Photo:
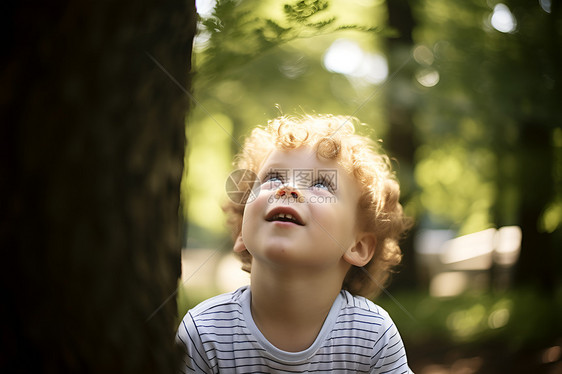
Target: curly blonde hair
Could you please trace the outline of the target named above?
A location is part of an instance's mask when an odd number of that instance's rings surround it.
[[[295,149],[305,145],[314,147],[318,155],[335,161],[358,182],[361,192],[359,200],[357,221],[361,230],[374,233],[377,240],[373,258],[363,267],[352,266],[346,275],[342,287],[353,294],[369,297],[377,296],[385,285],[393,268],[400,263],[402,255],[398,242],[411,223],[405,216],[399,200],[400,188],[392,169],[388,156],[381,151],[379,145],[366,137],[355,134],[355,125],[360,124],[358,118],[328,115],[307,115],[299,117],[282,116],[268,122],[268,126],[255,128],[245,141],[242,150],[235,158],[234,165],[236,169],[247,169],[257,174],[270,153],[275,149]],[[231,230],[233,239],[237,239],[241,233],[244,205],[229,201],[222,207],[227,215],[227,223]],[[242,262],[242,269],[251,273],[252,255],[245,249],[238,253]]]

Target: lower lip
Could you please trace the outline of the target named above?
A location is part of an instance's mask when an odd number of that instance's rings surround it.
[[[297,224],[296,223],[284,221],[267,221],[269,222],[276,225],[276,226],[285,227],[302,226]]]

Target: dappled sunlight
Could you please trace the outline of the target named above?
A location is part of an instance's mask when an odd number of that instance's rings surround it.
[[[487,228],[492,225],[492,221],[490,209],[495,197],[495,188],[487,179],[482,170],[490,171],[494,169],[495,155],[488,149],[467,149],[460,142],[455,144],[451,142],[440,147],[421,147],[418,151],[420,160],[415,168],[414,173],[417,182],[422,188],[420,196],[420,201],[424,209],[431,213],[431,219],[438,224],[441,220],[453,222],[458,225],[461,234],[473,232]]]
[[[453,312],[447,317],[447,325],[453,336],[461,340],[472,340],[480,334],[488,329],[499,329],[505,326],[509,323],[510,318],[513,308],[513,301],[508,298],[501,298],[488,308],[481,304],[477,304],[465,309],[461,309]]]
[[[430,281],[429,290],[430,295],[437,297],[449,297],[459,295],[467,289],[469,285],[469,277],[467,273],[463,272],[442,272],[435,275]]]
[[[415,60],[417,63],[422,65],[429,66],[433,64],[434,60],[434,55],[432,51],[427,47],[423,45],[419,45],[414,48],[413,52],[413,56]]]
[[[516,30],[517,23],[515,18],[508,7],[504,4],[500,3],[495,5],[493,12],[491,16],[490,21],[492,27],[498,31],[505,33],[510,33]]]
[[[439,72],[435,69],[431,67],[435,59],[433,51],[424,45],[417,45],[413,50],[413,56],[415,60],[421,67],[415,74],[415,78],[419,84],[425,87],[433,87],[439,83],[440,77]]]
[[[510,310],[506,308],[502,308],[494,311],[489,315],[488,320],[488,324],[490,328],[495,329],[500,328],[504,326],[508,323],[510,315]]]
[[[213,12],[214,8],[216,4],[216,0],[196,0],[196,10],[200,17],[206,18],[211,16]]]
[[[461,338],[466,338],[472,336],[486,328],[487,324],[487,316],[486,309],[482,304],[477,304],[467,309],[461,310],[451,313],[447,319],[447,325],[456,337]]]
[[[225,198],[224,184],[230,170],[229,159],[229,148],[232,140],[229,134],[232,130],[232,124],[229,118],[216,112],[212,118],[206,118],[196,126],[188,127],[187,135],[189,140],[187,151],[186,170],[187,174],[182,183],[182,191],[190,191],[190,197],[198,196],[188,201],[184,199],[184,206],[187,210],[190,225],[196,225],[212,233],[217,233],[223,231],[224,215],[221,208],[222,202]],[[186,198],[189,194],[183,194]]]
[[[379,54],[364,51],[356,42],[346,39],[338,39],[332,43],[323,56],[323,65],[328,71],[345,75],[351,78],[359,79],[374,84],[380,84],[388,77],[388,64],[385,57]]]
[[[420,84],[425,87],[432,87],[436,85],[439,81],[440,76],[439,75],[438,71],[430,69],[421,69],[423,70],[419,70],[416,74],[416,79],[419,83]]]
[[[354,71],[358,70],[364,55],[362,50],[356,42],[344,39],[338,39],[331,44],[324,56],[323,61],[325,68],[329,71],[337,73],[351,75]]]

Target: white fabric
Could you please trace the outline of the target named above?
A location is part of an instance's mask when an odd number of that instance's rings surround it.
[[[178,328],[177,339],[186,350],[182,373],[311,373],[410,373],[402,340],[394,324],[386,311],[372,302],[362,297],[352,296],[348,291],[342,291],[335,301],[314,343],[304,351],[292,353],[280,350],[267,341],[254,322],[250,311],[251,299],[250,288],[245,286],[232,293],[220,295],[203,302],[188,312]]]

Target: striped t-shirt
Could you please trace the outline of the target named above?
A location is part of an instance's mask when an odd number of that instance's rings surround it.
[[[386,311],[372,302],[362,297],[352,296],[348,291],[341,291],[334,303],[314,343],[302,352],[289,352],[278,349],[265,338],[256,326],[253,320],[250,307],[251,297],[250,289],[246,286],[234,292],[218,296],[203,302],[187,313],[178,329],[177,338],[186,349],[182,373],[343,373],[410,373],[402,340],[393,322]]]

